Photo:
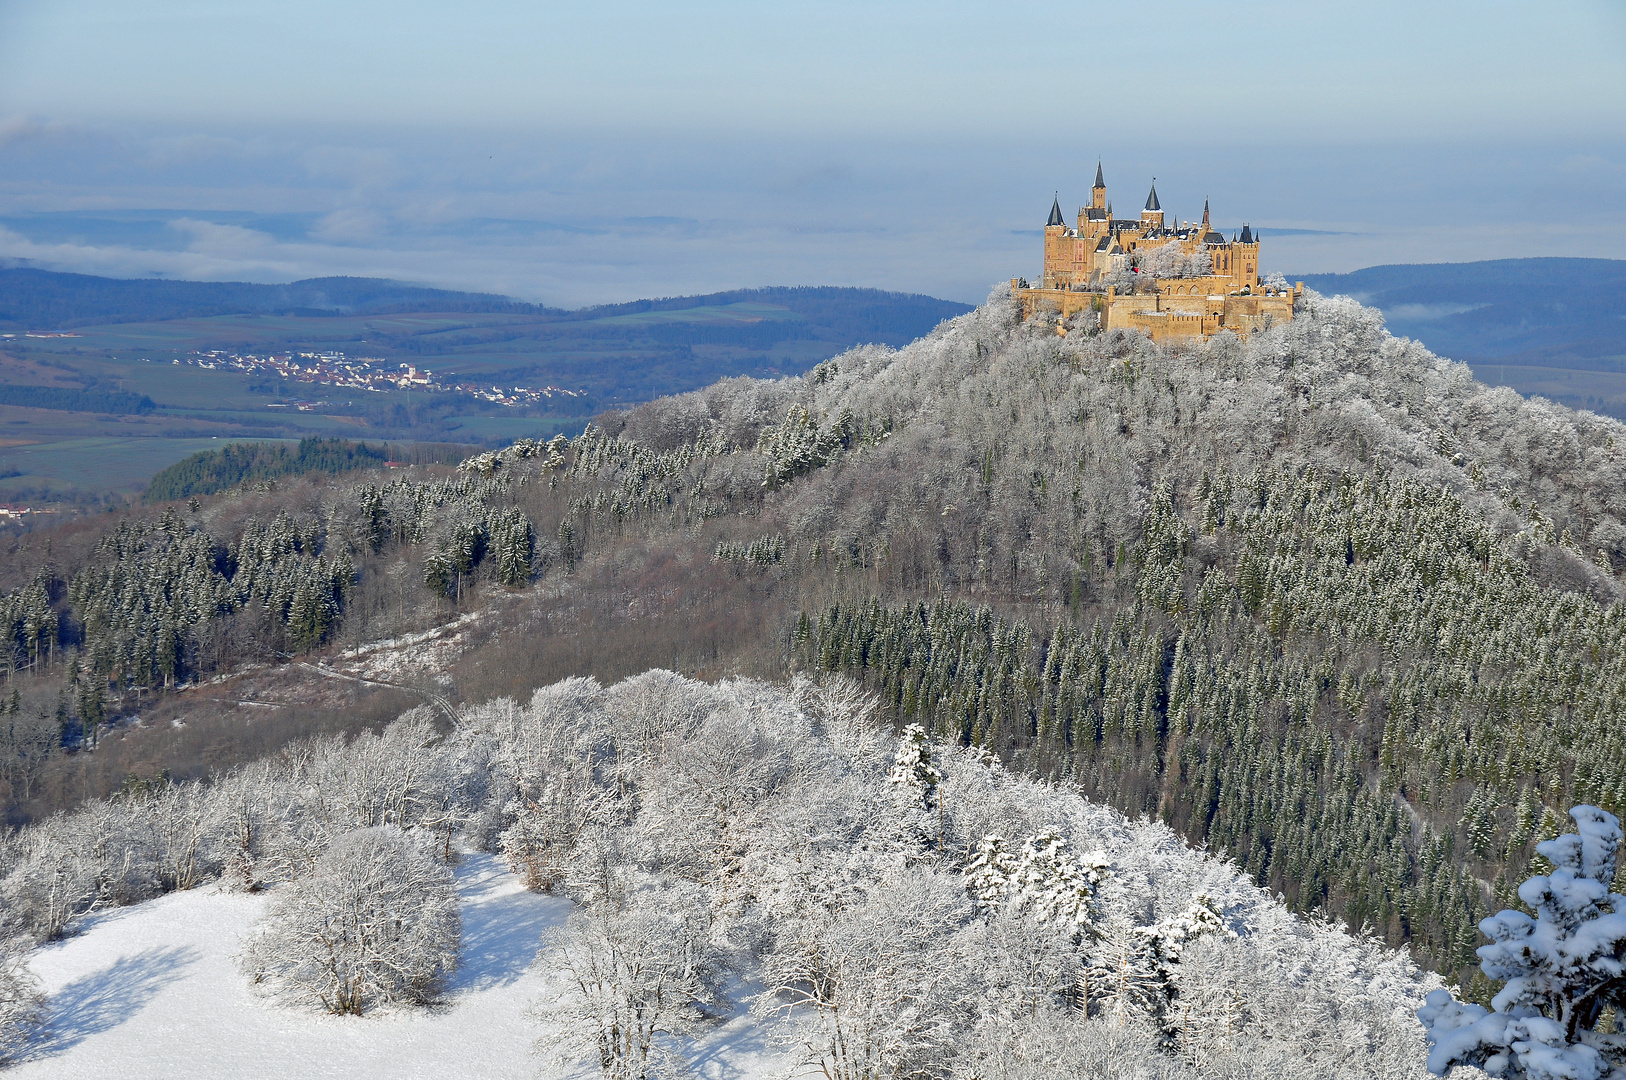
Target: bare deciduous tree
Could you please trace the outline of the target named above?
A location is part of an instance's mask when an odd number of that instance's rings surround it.
[[[537,1011],[552,1029],[542,1042],[543,1049],[562,1062],[595,1061],[607,1080],[648,1080],[666,1071],[667,1057],[658,1039],[694,1031],[705,1006],[717,1000],[718,957],[710,942],[710,923],[701,889],[671,886],[619,890],[575,913],[563,927],[546,936],[538,964],[550,973],[550,990]]]
[[[382,826],[344,833],[317,859],[313,872],[288,884],[274,899],[258,936],[249,943],[241,959],[245,970],[276,997],[292,1002],[318,1005],[336,1014],[360,1014],[375,1006],[397,1002],[420,1004],[431,1001],[455,967],[462,929],[452,877],[448,870],[392,826]]]
[[[38,988],[38,982],[25,965],[26,939],[4,936],[5,928],[0,925],[0,1066],[4,1066],[27,1045],[43,1015],[44,999]]]

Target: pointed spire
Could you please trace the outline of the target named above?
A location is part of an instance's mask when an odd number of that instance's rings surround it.
[[[1098,158],[1098,165],[1093,187],[1096,189],[1105,189],[1104,178],[1101,163]]]
[[[1046,224],[1047,226],[1065,226],[1065,221],[1059,206],[1059,191],[1053,202],[1053,206]]]
[[[1205,197],[1202,225],[1206,232],[1210,226],[1210,222],[1209,199]]]
[[[1144,209],[1147,211],[1160,211],[1161,209],[1155,188],[1155,177],[1154,177],[1149,196]]]

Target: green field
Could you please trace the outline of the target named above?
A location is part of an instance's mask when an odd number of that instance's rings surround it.
[[[0,501],[52,502],[47,493],[56,492],[58,497],[106,492],[125,494],[140,491],[155,473],[201,450],[217,449],[235,440],[214,438],[186,438],[97,436],[52,439],[30,444],[0,446],[0,474],[18,473],[0,478]]]
[[[1494,361],[1477,361],[1470,364],[1477,379],[1493,385],[1506,385],[1525,395],[1539,395],[1573,408],[1584,409],[1626,420],[1626,373],[1542,366],[1530,366],[1498,363]]]

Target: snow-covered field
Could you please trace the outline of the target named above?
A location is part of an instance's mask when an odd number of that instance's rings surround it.
[[[30,963],[50,997],[50,1029],[23,1060],[5,1075],[10,1080],[117,1078],[123,1080],[260,1077],[431,1078],[529,1078],[560,1075],[531,1051],[542,1027],[526,1011],[542,989],[542,979],[531,967],[542,931],[566,918],[570,901],[531,893],[491,855],[465,855],[457,869],[464,930],[460,968],[441,1007],[340,1018],[273,1005],[257,997],[233,960],[267,898],[203,888],[91,916],[75,936],[36,951]],[[780,1073],[785,1065],[758,1038],[741,1015],[712,1029],[689,1052],[699,1076],[719,1079]]]

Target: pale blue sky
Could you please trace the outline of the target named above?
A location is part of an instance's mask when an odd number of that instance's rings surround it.
[[[270,280],[326,273],[375,273],[571,303],[769,283],[868,284],[977,300],[993,280],[1034,270],[1037,228],[1056,188],[1069,208],[1083,200],[1099,153],[1119,210],[1137,209],[1154,173],[1167,208],[1190,218],[1211,195],[1221,224],[1265,227],[1267,267],[1304,272],[1368,264],[1544,254],[1626,256],[1626,6],[1615,0],[1565,3],[757,4],[311,2],[0,0],[0,257],[92,272]]]

